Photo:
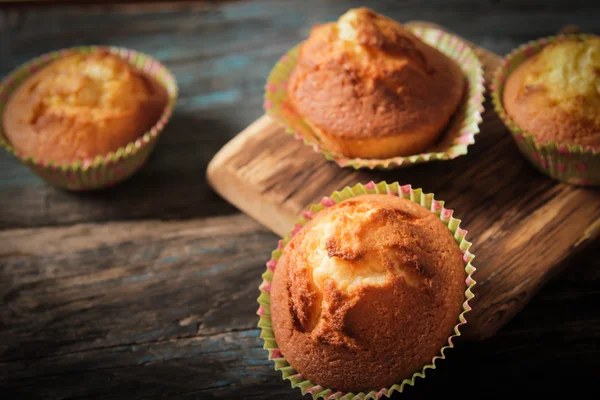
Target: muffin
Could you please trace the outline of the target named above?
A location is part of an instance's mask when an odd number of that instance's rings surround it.
[[[134,141],[155,124],[168,102],[168,96],[164,87],[150,77],[139,71],[126,61],[106,51],[90,53],[76,53],[55,60],[24,81],[9,99],[3,114],[3,124],[6,137],[15,149],[25,155],[46,163],[53,162],[62,164],[89,159],[112,152]]]
[[[503,104],[507,114],[520,128],[532,135],[539,144],[552,141],[564,144],[600,147],[600,37],[588,37],[559,40],[543,48],[538,54],[522,63],[507,77],[503,92]]]
[[[322,387],[344,392],[357,392],[383,389],[408,378],[431,362],[445,344],[458,322],[465,296],[466,276],[463,256],[450,230],[435,214],[410,200],[388,195],[368,194],[349,198],[321,211],[297,232],[285,247],[277,263],[270,288],[270,315],[273,332],[279,350],[292,367],[305,378]]]
[[[465,77],[458,64],[436,49],[425,43],[400,24],[367,8],[350,9],[335,22],[314,26],[308,39],[301,44],[296,65],[290,77],[287,87],[291,105],[304,119],[324,146],[331,151],[353,158],[383,159],[420,153],[437,141],[461,102],[465,88]]]

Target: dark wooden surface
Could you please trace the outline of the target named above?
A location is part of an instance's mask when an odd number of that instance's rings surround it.
[[[175,114],[150,161],[134,178],[112,189],[96,193],[71,194],[48,187],[5,153],[0,153],[0,394],[9,399],[127,399],[300,398],[299,393],[280,380],[260,345],[255,313],[260,273],[278,238],[214,194],[204,180],[206,165],[216,151],[261,114],[263,83],[273,63],[283,52],[305,36],[313,23],[334,19],[357,1],[265,2],[232,2],[221,5],[195,4],[68,7],[0,11],[0,76],[39,53],[67,46],[99,43],[125,46],[153,54],[176,73],[182,92]],[[461,342],[437,371],[408,391],[406,398],[424,398],[455,393],[486,398],[504,398],[525,393],[537,395],[582,389],[597,398],[600,372],[600,263],[596,245],[570,262],[568,269],[548,283],[518,315],[494,337],[481,342]],[[600,13],[597,2],[441,0],[437,1],[369,2],[373,8],[403,21],[419,19],[438,23],[501,55],[523,41],[551,34],[567,23],[578,24],[584,31],[596,31]]]

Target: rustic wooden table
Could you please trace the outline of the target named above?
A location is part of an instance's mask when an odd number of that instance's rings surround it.
[[[265,78],[278,56],[307,35],[312,24],[333,19],[358,2],[342,1],[253,2],[142,4],[123,6],[65,6],[0,10],[0,77],[30,58],[52,49],[85,44],[108,44],[124,46],[150,53],[166,64],[177,77],[181,91],[176,111],[148,164],[134,178],[110,190],[75,195],[47,186],[6,153],[0,153],[0,390],[4,398],[17,399],[300,398],[299,391],[290,389],[266,358],[257,330],[256,299],[265,263],[278,238],[214,194],[205,181],[205,169],[213,154],[239,131],[262,114],[262,94]],[[525,309],[494,337],[481,342],[462,342],[439,368],[406,392],[408,399],[468,391],[490,398],[525,393],[544,394],[577,387],[599,394],[600,358],[600,262],[596,245],[576,259],[541,291]],[[527,2],[526,6],[517,1],[442,0],[438,1],[369,2],[370,6],[399,20],[425,20],[436,22],[501,55],[523,41],[552,34],[566,24],[575,24],[592,33],[599,28],[600,4],[592,2],[541,0]]]

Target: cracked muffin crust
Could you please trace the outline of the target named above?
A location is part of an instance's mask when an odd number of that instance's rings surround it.
[[[126,61],[106,51],[88,54],[78,53],[55,60],[22,83],[9,100],[4,113],[4,127],[7,138],[16,149],[28,156],[32,156],[39,161],[65,163],[88,159],[107,154],[129,144],[145,133],[159,118],[168,100],[167,92],[160,84],[136,69]]]
[[[348,157],[381,158],[412,155],[423,151],[436,142],[460,104],[465,86],[465,77],[459,66],[450,58],[422,41],[400,24],[367,8],[350,9],[335,22],[314,26],[308,39],[300,45],[297,65],[292,72],[288,85],[288,94],[291,102],[327,149]]]
[[[579,144],[585,146],[600,147],[600,37],[592,37],[583,40],[573,39],[559,40],[547,46],[538,54],[517,67],[506,80],[503,95],[503,102],[505,110],[518,126],[535,137],[540,142],[552,141],[569,144]]]
[[[320,212],[294,236],[285,248],[274,273],[271,290],[271,320],[278,347],[292,367],[302,375],[319,385],[344,392],[378,390],[410,377],[431,361],[445,344],[458,320],[464,299],[466,274],[461,252],[451,232],[433,213],[411,201],[388,195],[362,195],[344,201]]]

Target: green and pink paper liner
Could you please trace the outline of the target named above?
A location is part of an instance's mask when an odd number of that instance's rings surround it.
[[[449,349],[454,347],[454,340],[461,335],[460,328],[467,323],[465,315],[472,309],[468,302],[474,298],[472,290],[476,282],[473,278],[475,268],[471,263],[474,256],[469,250],[472,244],[466,240],[467,231],[460,227],[460,220],[454,217],[453,210],[446,208],[444,202],[435,199],[433,194],[426,194],[420,189],[414,189],[409,185],[400,185],[396,182],[389,184],[385,182],[375,183],[371,181],[364,185],[359,183],[353,187],[346,187],[342,190],[334,192],[331,196],[323,197],[320,203],[311,205],[283,239],[279,241],[277,249],[272,252],[272,258],[266,263],[266,271],[262,274],[263,281],[260,286],[259,307],[257,313],[260,317],[258,325],[261,329],[260,337],[265,341],[263,346],[268,352],[269,359],[273,360],[276,370],[281,371],[283,379],[289,380],[293,388],[299,387],[303,395],[310,394],[313,399],[379,399],[384,396],[388,397],[394,392],[402,392],[406,386],[413,386],[417,378],[425,378],[426,370],[435,369],[437,360],[446,358],[446,353]],[[457,316],[457,323],[453,330],[453,334],[448,338],[448,344],[440,349],[439,354],[432,358],[431,363],[425,365],[411,376],[388,388],[375,388],[371,391],[358,393],[344,393],[320,386],[306,379],[291,367],[279,349],[272,328],[270,310],[270,296],[271,284],[278,261],[284,248],[294,235],[319,212],[325,208],[330,207],[346,199],[363,194],[385,194],[402,197],[421,205],[436,215],[448,228],[453,234],[457,244],[463,253],[466,277],[465,284],[465,299],[462,313]]]
[[[562,35],[549,37],[529,42],[517,48],[506,57],[502,66],[496,71],[492,84],[492,101],[496,112],[510,131],[519,149],[532,165],[541,172],[555,179],[569,184],[585,186],[600,185],[600,148],[550,141],[543,142],[536,140],[535,136],[520,128],[505,111],[502,100],[505,83],[509,75],[520,65],[528,59],[535,56],[546,46],[559,40],[568,39],[584,39],[592,35],[577,34],[575,35]]]
[[[426,43],[436,48],[455,61],[461,68],[466,78],[466,93],[456,113],[436,144],[426,152],[409,156],[396,157],[385,159],[371,159],[349,158],[329,150],[322,146],[310,127],[296,111],[289,101],[287,93],[287,81],[297,62],[297,58],[300,45],[295,46],[284,55],[274,67],[269,76],[265,88],[264,106],[266,113],[282,124],[286,131],[305,144],[312,147],[314,151],[321,153],[328,160],[333,161],[341,167],[380,169],[397,168],[426,162],[453,159],[467,153],[468,147],[474,143],[482,118],[485,87],[482,66],[477,56],[468,45],[457,37],[439,29],[407,26],[413,33]]]
[[[178,89],[176,81],[172,74],[159,62],[150,56],[130,49],[114,47],[90,46],[84,46],[56,51],[45,54],[30,61],[15,70],[0,83],[0,144],[35,173],[50,184],[69,190],[78,191],[97,189],[108,187],[124,180],[133,175],[145,162],[157,143],[160,134],[171,116],[178,94]],[[53,61],[74,53],[93,53],[105,50],[122,58],[164,86],[168,94],[168,101],[160,117],[153,127],[133,142],[110,153],[93,158],[70,163],[45,162],[34,158],[15,149],[5,136],[2,120],[5,107],[11,95],[23,81]]]

